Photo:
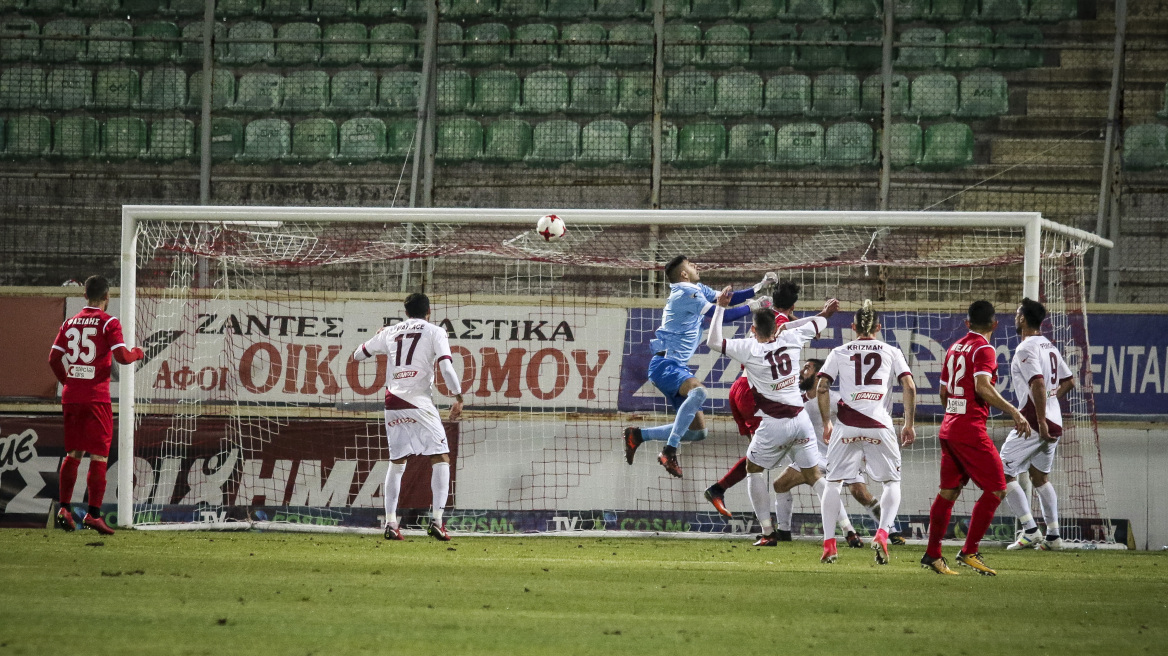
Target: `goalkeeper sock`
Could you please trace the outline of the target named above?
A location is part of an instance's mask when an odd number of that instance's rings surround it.
[[[107,483],[106,478],[108,461],[99,461],[91,458],[87,476],[88,513],[95,518],[101,518],[101,506],[104,499]]]
[[[878,522],[878,527],[884,529],[890,533],[895,532],[895,518],[901,502],[901,485],[900,481],[887,481],[883,483],[883,489],[882,494],[878,503],[880,511],[880,516]]]
[[[747,460],[744,456],[736,462],[731,468],[717,483],[723,493],[727,490],[743,480],[746,476],[746,464]]]
[[[769,511],[767,483],[765,472],[747,473],[747,490],[750,501],[760,525],[761,532],[764,536],[774,531]]]
[[[939,495],[934,500],[930,509],[930,522],[928,532],[928,543],[926,551],[926,555],[932,558],[938,558],[942,557],[941,544],[948,527],[954,502]]]
[[[825,541],[834,539],[836,534],[836,525],[840,520],[840,512],[841,508],[840,495],[843,483],[838,482],[826,482],[823,486],[821,500],[821,516]]]
[[[396,513],[400,492],[401,483],[406,467],[405,463],[398,464],[390,462],[383,487],[385,516],[387,524],[394,527],[398,526],[398,518]]]
[[[433,498],[432,514],[434,523],[443,527],[443,515],[449,492],[450,478],[450,464],[443,462],[432,464],[431,486]]]
[[[1017,480],[1007,483],[1007,487],[1005,500],[1012,513],[1015,515],[1022,524],[1024,529],[1028,532],[1035,528],[1037,525],[1033,517],[1027,497],[1020,483]]]
[[[705,388],[698,386],[689,391],[686,400],[679,406],[667,444],[676,448],[682,440],[707,397]]]
[[[668,439],[673,429],[673,423],[659,426],[641,429],[641,437],[643,441],[664,441]]]
[[[791,492],[776,492],[774,501],[774,505],[776,518],[776,525],[779,530],[790,531],[792,527],[793,507],[793,498]]]
[[[1035,488],[1039,498],[1044,520],[1047,526],[1046,532],[1048,536],[1055,537],[1059,537],[1059,530],[1057,500],[1057,495],[1053,485],[1048,481],[1043,485]]]
[[[77,477],[80,459],[67,455],[62,461],[59,473],[59,501],[62,507],[69,509],[71,508],[71,501]]]
[[[978,553],[980,541],[988,528],[1001,501],[993,492],[985,491],[975,504],[971,513],[971,517],[963,550],[965,554]]]

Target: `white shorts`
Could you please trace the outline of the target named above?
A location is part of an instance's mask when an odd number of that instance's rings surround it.
[[[808,416],[804,411],[794,417],[779,419],[773,417],[765,416],[752,438],[746,454],[749,461],[765,469],[774,469],[784,456],[789,456],[793,462],[792,466],[801,470],[816,467],[819,463],[820,458],[818,450],[814,443],[814,429]]]
[[[832,433],[828,451],[827,480],[832,481],[840,480],[853,482],[860,472],[865,470],[872,479],[879,481],[899,481],[901,477],[901,455],[897,439],[893,430],[886,428],[859,428],[837,423]]]
[[[1038,437],[1036,433],[1031,433],[1030,437],[1020,437],[1015,430],[1011,430],[1000,451],[1005,476],[1016,478],[1032,466],[1044,473],[1050,474],[1054,460],[1057,443],[1045,442]]]
[[[427,406],[422,406],[410,409],[384,410],[385,422],[391,461],[413,455],[435,455],[449,453],[449,447],[445,431],[436,407],[432,403]]]

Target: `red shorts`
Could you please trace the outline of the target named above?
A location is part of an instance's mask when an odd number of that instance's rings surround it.
[[[973,442],[944,439],[939,440],[941,451],[940,480],[940,489],[956,489],[962,487],[971,480],[983,490],[989,492],[1004,491],[1007,487],[1001,458],[988,436],[983,434],[982,439]]]
[[[740,435],[751,436],[758,428],[761,422],[761,417],[756,417],[757,407],[752,390],[746,377],[740,375],[733,383],[729,393],[729,398],[731,413],[738,427]]]
[[[112,403],[62,403],[64,418],[64,444],[66,451],[81,451],[94,455],[108,457],[112,443],[113,429]]]

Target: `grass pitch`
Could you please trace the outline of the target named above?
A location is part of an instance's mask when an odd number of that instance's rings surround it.
[[[448,544],[417,536],[394,544],[375,537],[290,534],[141,533],[126,530],[105,538],[88,531],[0,530],[0,654],[349,654],[353,653],[464,654],[726,654],[779,653],[992,654],[1038,649],[1043,653],[1164,653],[1168,636],[1168,557],[1155,552],[984,552],[987,561],[1000,575],[989,579],[962,567],[960,577],[943,577],[918,569],[922,547],[894,547],[892,565],[876,567],[870,551],[841,548],[837,565],[819,565],[819,544],[798,541],[775,548],[752,548],[746,541],[458,537]]]

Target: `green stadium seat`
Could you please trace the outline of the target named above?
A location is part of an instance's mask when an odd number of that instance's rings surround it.
[[[265,163],[281,161],[287,157],[291,150],[291,127],[287,120],[280,119],[256,119],[246,125],[244,133],[244,147],[242,152],[236,156],[236,161],[243,163]]]
[[[715,105],[710,113],[717,116],[751,116],[762,113],[763,105],[764,89],[763,82],[760,76],[754,73],[735,72],[723,75],[716,80],[715,87]]]
[[[848,74],[821,74],[815,78],[812,90],[812,102],[811,115],[829,117],[837,117],[852,116],[859,113],[861,89],[859,80],[856,76]]]
[[[558,46],[551,44],[536,44],[517,44],[512,46],[512,54],[511,63],[523,66],[537,66],[547,63],[557,57]],[[518,41],[554,41],[559,38],[557,29],[554,25],[543,23],[519,25],[515,30],[514,39]]]
[[[562,29],[561,39],[566,42],[594,42],[590,45],[561,45],[558,63],[569,66],[578,66],[582,67],[597,65],[603,62],[607,56],[607,46],[603,43],[607,38],[607,33],[604,27],[598,24],[591,23],[569,24]]]
[[[133,17],[152,16],[156,15],[162,12],[165,4],[165,0],[121,0],[119,13],[125,14]],[[57,0],[50,0],[55,2]]]
[[[154,64],[173,61],[177,56],[179,51],[179,43],[175,41],[138,41],[134,42],[134,60],[141,62]],[[161,39],[177,39],[181,36],[179,28],[173,22],[159,21],[136,25],[134,29],[134,37]]]
[[[944,60],[944,67],[954,69],[967,69],[987,67],[992,64],[994,54],[992,49],[982,47],[964,48],[957,48],[951,47],[946,49]],[[950,30],[946,38],[948,44],[974,45],[981,46],[994,43],[994,31],[984,26],[960,26]]]
[[[362,62],[369,56],[369,45],[364,43],[337,43],[341,41],[362,40],[368,38],[368,32],[364,24],[352,22],[327,24],[323,31],[323,44],[320,62],[324,65],[346,66]]]
[[[532,128],[526,121],[514,119],[497,120],[486,127],[484,138],[484,148],[482,156],[482,161],[505,163],[521,162],[530,153],[532,145]]]
[[[717,164],[724,158],[726,147],[726,130],[723,125],[715,123],[692,123],[681,128],[678,138],[676,156],[671,163],[677,168],[694,168],[710,166]]]
[[[283,97],[283,77],[278,74],[270,73],[244,73],[239,79],[235,104],[230,108],[234,111],[253,113],[262,113],[274,111],[280,107]]]
[[[213,117],[211,123],[210,149],[212,161],[219,161],[230,160],[242,153],[244,141],[244,126],[237,120],[229,118]],[[201,132],[201,125],[196,127],[196,155],[200,154],[201,144],[200,138]]]
[[[690,0],[664,0],[664,8],[665,18],[669,20],[687,17],[690,10]]]
[[[1163,108],[1157,112],[1157,116],[1161,118],[1168,118],[1168,84],[1166,84],[1163,96]]]
[[[281,108],[284,112],[307,113],[320,112],[328,105],[330,84],[330,78],[326,72],[317,70],[298,70],[290,72],[283,80],[283,100]]]
[[[794,46],[753,45],[750,65],[757,68],[772,69],[783,68],[791,65],[795,51]],[[759,25],[753,30],[753,41],[792,41],[798,38],[795,25],[774,22]]]
[[[882,48],[883,30],[880,26],[870,25],[854,28],[848,36],[851,41],[873,42],[873,46],[847,46],[847,58],[849,67],[853,69],[866,70],[879,70],[882,65]]]
[[[437,46],[437,56],[439,63],[461,63],[463,58],[463,46],[460,42],[453,44]],[[464,37],[462,28],[457,23],[441,22],[438,26],[437,38],[439,42],[447,42],[462,41]]]
[[[981,0],[981,8],[977,18],[982,21],[1001,22],[1019,21],[1026,16],[1026,0]]]
[[[393,161],[403,161],[414,152],[416,129],[417,123],[416,119],[401,119],[387,124],[387,146],[386,159]]]
[[[922,128],[917,124],[913,123],[894,123],[891,130],[889,155],[893,168],[900,168],[917,165],[921,159],[923,146]]]
[[[39,24],[35,20],[28,18],[11,18],[0,23],[0,60],[7,61],[32,61],[38,57],[40,50],[40,40],[27,38],[37,36],[40,32]]]
[[[534,126],[533,132],[532,151],[524,160],[530,166],[555,166],[573,162],[579,155],[580,127],[576,122],[569,120],[548,120]]]
[[[337,154],[338,144],[336,123],[330,119],[320,118],[311,118],[298,122],[293,126],[291,152],[286,159],[291,162],[304,163],[311,163],[333,159]]]
[[[182,69],[169,67],[146,70],[142,76],[140,95],[140,100],[135,107],[142,110],[153,111],[167,111],[183,108],[187,102],[187,75]]]
[[[294,66],[317,63],[321,55],[321,27],[313,23],[297,22],[285,24],[279,28],[277,35],[279,39],[299,39],[313,41],[306,43],[282,43],[276,44],[274,64],[288,66]]]
[[[45,71],[39,67],[23,66],[9,68],[0,73],[0,109],[28,109],[39,108],[44,104],[46,93],[46,80]]]
[[[387,131],[385,123],[379,118],[351,118],[340,125],[339,132],[339,143],[337,161],[352,163],[378,160],[385,157],[387,150]]]
[[[1124,133],[1123,160],[1124,168],[1130,170],[1148,170],[1168,166],[1168,126],[1151,123],[1131,126],[1126,129]]]
[[[976,118],[985,118],[1003,115],[1008,112],[1008,88],[1006,79],[998,73],[969,73],[960,80],[958,116]]]
[[[727,155],[723,163],[733,166],[755,166],[773,163],[775,156],[775,130],[773,126],[763,123],[744,123],[731,127],[728,137]]]
[[[87,116],[69,116],[58,119],[53,129],[53,144],[51,156],[71,160],[87,159],[95,156],[98,152],[100,127],[98,122],[95,118]]]
[[[384,19],[396,16],[402,8],[402,0],[358,0],[357,16],[370,19]]]
[[[96,73],[94,88],[94,101],[93,106],[97,109],[113,110],[128,109],[134,105],[140,96],[140,86],[139,75],[136,70],[125,68],[99,68]]]
[[[629,157],[627,161],[630,165],[648,165],[652,160],[652,124],[650,120],[633,126],[629,133]],[[663,164],[671,163],[675,157],[677,148],[678,130],[676,126],[669,122],[663,122],[661,138],[661,160]]]
[[[380,81],[377,111],[389,113],[412,113],[417,111],[421,94],[421,74],[413,71],[391,71],[383,74]]]
[[[216,0],[215,13],[217,17],[235,18],[259,15],[262,11],[262,0]]]
[[[117,160],[134,159],[140,158],[146,153],[148,132],[146,123],[143,119],[135,117],[117,117],[108,119],[102,127],[102,149],[101,154],[104,158]]]
[[[691,0],[690,10],[688,16],[690,19],[701,20],[717,20],[731,18],[735,15],[735,3],[731,0]]]
[[[652,112],[653,89],[653,80],[652,73],[644,71],[635,71],[621,76],[619,84],[619,103],[614,113],[621,115],[644,115]]]
[[[476,120],[468,118],[452,118],[439,121],[437,127],[436,140],[435,161],[444,164],[455,164],[476,160],[482,155],[483,141],[483,132],[481,124]]]
[[[190,120],[178,118],[157,119],[152,123],[150,129],[148,149],[144,156],[145,159],[160,161],[172,161],[192,158],[195,152],[194,141],[194,124]]]
[[[593,0],[547,0],[546,6],[543,15],[549,18],[562,19],[582,19],[595,10]]]
[[[842,45],[799,46],[795,67],[802,69],[820,70],[835,67],[842,67],[846,65],[847,47]],[[804,41],[847,41],[847,35],[842,27],[835,25],[813,25],[805,27],[799,40]]]
[[[775,165],[787,167],[795,167],[817,165],[822,163],[824,158],[824,130],[821,125],[813,123],[796,123],[784,125],[779,129],[776,138],[776,152]]]
[[[872,21],[883,15],[883,3],[876,0],[836,0],[833,13],[834,20],[846,22],[855,22]]]
[[[579,156],[576,161],[583,166],[604,166],[624,163],[629,155],[629,128],[623,121],[607,119],[594,121],[584,126],[581,132],[581,143]]]
[[[474,102],[469,111],[476,114],[499,114],[515,112],[519,108],[521,84],[518,74],[510,70],[491,70],[479,73],[474,80]]]
[[[694,115],[710,113],[715,105],[715,83],[713,78],[709,73],[693,71],[684,71],[675,74],[666,80],[666,98],[665,111],[670,114],[679,115]]]
[[[273,42],[247,42],[256,39],[274,39],[274,32],[271,23],[255,21],[247,21],[237,23],[228,29],[228,41],[239,41],[228,43],[228,51],[223,58],[223,63],[233,64],[245,66],[263,63],[275,60],[275,50]]]
[[[330,85],[330,102],[327,111],[343,113],[354,113],[374,111],[377,103],[378,80],[376,74],[370,70],[346,70],[337,72],[332,78]]]
[[[963,21],[971,19],[977,10],[977,0],[932,0],[929,18],[934,21]]]
[[[718,45],[708,44],[704,46],[704,52],[703,63],[708,66],[723,67],[746,65],[750,60],[750,48],[749,43],[751,36],[748,28],[742,25],[717,25],[707,30],[704,38],[705,42],[738,42],[742,45]]]
[[[370,31],[370,39],[374,42],[369,45],[369,55],[366,63],[371,65],[394,66],[413,62],[416,57],[416,44],[404,42],[417,39],[417,35],[413,27],[405,23],[388,23],[373,27]]]
[[[665,25],[663,35],[665,44],[664,49],[665,67],[680,67],[701,64],[701,45],[702,35],[701,28],[694,24],[670,23]],[[689,42],[683,45],[678,42]]]
[[[883,77],[879,75],[871,75],[864,80],[861,86],[861,115],[876,116],[883,114]],[[891,100],[892,112],[894,116],[900,116],[906,114],[909,108],[910,85],[906,76],[899,74],[894,74],[892,79]]]
[[[765,100],[762,114],[770,116],[802,116],[810,113],[812,96],[812,84],[809,76],[798,74],[785,74],[771,77],[766,81],[764,94]]]
[[[202,64],[203,54],[202,40],[204,23],[200,22],[193,22],[183,27],[182,34],[184,41],[179,47],[178,62]],[[216,22],[212,28],[213,46],[213,57],[215,61],[225,60],[228,51],[227,45],[224,41],[228,34],[228,28],[224,23]],[[195,41],[186,41],[189,39],[195,39]]]
[[[43,116],[35,115],[22,115],[8,118],[5,126],[6,130],[6,152],[8,156],[20,158],[35,158],[49,156],[51,144],[51,128],[49,119]]]
[[[546,0],[500,0],[499,4],[498,15],[503,18],[512,19],[534,18],[542,15],[546,9]]]
[[[607,64],[615,66],[646,66],[652,63],[654,54],[654,32],[651,26],[643,24],[620,24],[613,27],[608,34],[609,40]],[[610,42],[635,42],[642,45],[616,45]]]
[[[836,167],[865,166],[873,164],[874,160],[873,151],[873,130],[869,124],[860,122],[846,122],[832,125],[827,128],[825,138],[825,152],[824,165]]]
[[[1033,49],[995,49],[993,56],[993,68],[1008,70],[1029,68],[1042,66],[1043,60],[1043,54],[1041,50]],[[1040,45],[1043,41],[1043,34],[1038,28],[1031,26],[1012,25],[999,28],[995,35],[995,42],[999,44],[1022,45]]]
[[[928,19],[930,13],[930,0],[893,0],[893,15],[897,22],[911,22]]]
[[[930,126],[924,133],[923,152],[919,167],[928,170],[945,170],[965,166],[973,163],[973,132],[968,125],[961,123],[943,123]]]
[[[118,0],[75,0],[75,2],[66,4],[66,12],[74,15],[91,16],[102,16],[116,14],[118,10]],[[200,14],[203,12],[200,7]]]
[[[428,4],[427,0],[403,0],[396,13],[397,17],[403,19],[413,22],[425,22],[427,18],[427,10]],[[440,1],[439,10],[443,7]]]
[[[616,109],[619,99],[619,79],[616,74],[610,71],[597,69],[587,69],[577,73],[570,81],[570,103],[567,111],[572,113],[589,114],[610,114]]]
[[[229,69],[214,69],[212,80],[211,109],[215,111],[220,111],[229,108],[235,101],[235,77]],[[191,75],[188,81],[187,108],[192,111],[201,111],[203,93],[203,71],[197,71]]]
[[[86,108],[92,105],[93,99],[93,79],[92,74],[88,69],[70,66],[68,67],[51,67],[46,80],[46,100],[45,109],[65,111]]]
[[[62,0],[27,0],[27,3],[23,9],[22,13],[33,15],[51,15],[60,13],[63,8],[63,4]]]
[[[596,18],[605,19],[628,19],[647,15],[643,0],[597,0],[595,9],[590,15]]]
[[[473,81],[469,73],[461,70],[442,70],[437,73],[437,85],[436,106],[438,113],[462,113],[470,106],[472,98]]]
[[[473,66],[488,66],[504,62],[510,57],[510,46],[502,43],[511,39],[510,31],[507,26],[500,23],[487,23],[471,26],[466,32],[466,38],[469,43],[465,46],[467,64]]]
[[[460,19],[483,17],[494,15],[497,11],[497,2],[494,0],[444,0],[444,4],[448,5],[441,13],[445,18]]]
[[[740,0],[738,4],[738,9],[735,16],[739,21],[750,23],[757,21],[761,21],[773,19],[778,15],[781,7],[785,10],[785,0]]]
[[[805,23],[830,18],[833,13],[833,5],[832,0],[788,0],[785,12],[781,13],[780,17],[790,21]]]
[[[84,50],[85,40],[45,40],[41,47],[41,58],[48,62],[70,62],[79,60]],[[47,36],[72,36],[82,38],[86,35],[86,27],[84,22],[78,19],[61,19],[48,22],[44,26],[42,33]]]
[[[926,74],[918,77],[912,81],[910,96],[912,105],[906,115],[922,118],[948,117],[957,111],[958,103],[958,83],[956,78],[949,74]]]
[[[325,19],[344,18],[356,16],[358,11],[357,0],[312,0],[311,7],[311,14]]]
[[[203,15],[205,3],[203,0],[170,0],[167,4],[167,9],[165,13],[182,17],[194,17]]]
[[[566,110],[570,98],[569,89],[569,81],[567,76],[563,71],[545,70],[532,72],[525,77],[523,83],[523,103],[519,111],[526,113],[536,113],[540,114],[562,112]]]
[[[944,48],[939,46],[945,43],[945,32],[937,28],[913,28],[902,31],[897,40],[902,43],[923,44],[910,46],[900,46],[894,65],[898,68],[909,69],[933,69],[941,67],[944,56]]]
[[[1067,20],[1074,20],[1078,18],[1079,7],[1077,0],[1030,0],[1027,15],[1027,19],[1031,21],[1048,22],[1057,22]]]
[[[102,38],[128,38],[133,36],[133,29],[130,23],[126,21],[99,21],[90,26],[86,52],[82,59],[87,62],[107,64],[129,60],[132,54],[132,41],[122,41],[102,40]]]
[[[303,17],[309,14],[310,8],[310,0],[264,0],[262,9],[259,13],[261,16],[273,18],[284,18]]]

